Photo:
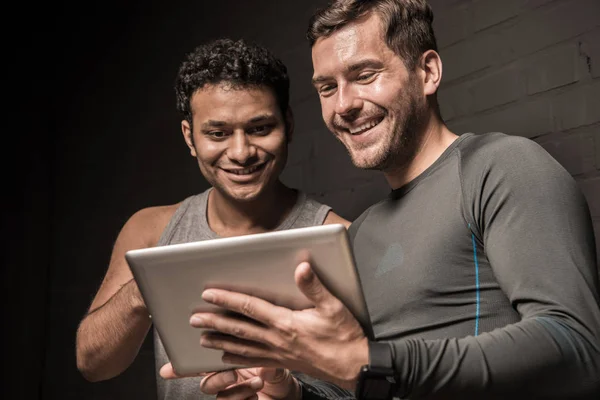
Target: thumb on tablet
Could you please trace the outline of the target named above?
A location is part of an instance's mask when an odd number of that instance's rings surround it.
[[[175,372],[173,368],[171,362],[167,364],[163,365],[160,370],[160,376],[164,379],[174,379],[179,377]]]
[[[317,306],[321,305],[334,298],[334,297],[323,285],[311,268],[309,263],[303,262],[295,269],[295,278],[296,284],[302,293]]]
[[[175,379],[192,376],[201,376],[208,375],[205,373],[201,373],[186,375],[178,375],[171,363],[166,363],[168,364],[163,365],[160,370],[159,372],[160,376],[164,379]]]

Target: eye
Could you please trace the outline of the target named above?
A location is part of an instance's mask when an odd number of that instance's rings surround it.
[[[222,131],[210,131],[205,134],[213,139],[223,139],[227,137],[228,135],[226,132]]]
[[[321,95],[326,97],[327,96],[333,93],[333,92],[337,86],[338,85],[332,84],[327,84],[318,88],[318,93]]]
[[[247,134],[262,136],[266,135],[270,133],[273,127],[273,125],[256,125],[258,126],[249,127],[246,131]]]
[[[375,76],[375,72],[363,72],[357,76],[356,80],[362,83],[369,82],[373,80]]]

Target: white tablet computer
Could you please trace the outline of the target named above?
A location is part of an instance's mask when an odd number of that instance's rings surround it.
[[[190,326],[189,320],[194,311],[221,310],[201,300],[201,294],[205,288],[220,288],[248,294],[262,298],[272,303],[294,309],[303,309],[313,306],[295,285],[294,274],[296,266],[303,261],[310,261],[314,271],[326,287],[346,305],[365,329],[370,329],[370,321],[345,227],[339,224],[334,224],[195,242],[128,251],[125,255],[173,367],[180,374],[187,374],[230,369],[235,366],[221,362],[222,351],[202,347],[199,343],[202,330]]]

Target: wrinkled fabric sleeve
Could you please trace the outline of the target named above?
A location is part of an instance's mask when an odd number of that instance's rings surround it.
[[[301,373],[293,372],[294,375],[297,379],[300,385],[303,400],[356,400],[353,392],[343,389],[329,382],[318,380]]]
[[[588,205],[572,177],[535,142],[522,138],[512,138],[498,146],[492,145],[479,149],[477,157],[467,156],[461,160],[463,211],[480,253],[488,258],[497,281],[521,317],[520,322],[474,336],[436,340],[406,339],[389,342],[392,348],[399,387],[399,398],[541,398],[598,399],[600,392],[600,313],[597,262],[594,235]]]

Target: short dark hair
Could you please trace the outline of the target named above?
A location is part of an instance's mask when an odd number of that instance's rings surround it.
[[[422,54],[426,51],[431,49],[437,51],[437,45],[432,25],[433,19],[433,12],[426,0],[334,0],[327,6],[317,11],[310,20],[307,37],[312,47],[319,38],[327,37],[342,27],[363,17],[372,12],[376,12],[380,17],[384,25],[386,45],[401,58],[408,69],[413,70],[417,65]]]
[[[195,48],[181,65],[175,83],[178,111],[182,113],[185,120],[192,124],[192,114],[190,102],[194,93],[205,86],[225,83],[236,89],[260,87],[264,86],[272,89],[284,118],[288,108],[289,100],[289,79],[286,66],[264,47],[241,40],[236,41],[225,38],[212,41]]]

